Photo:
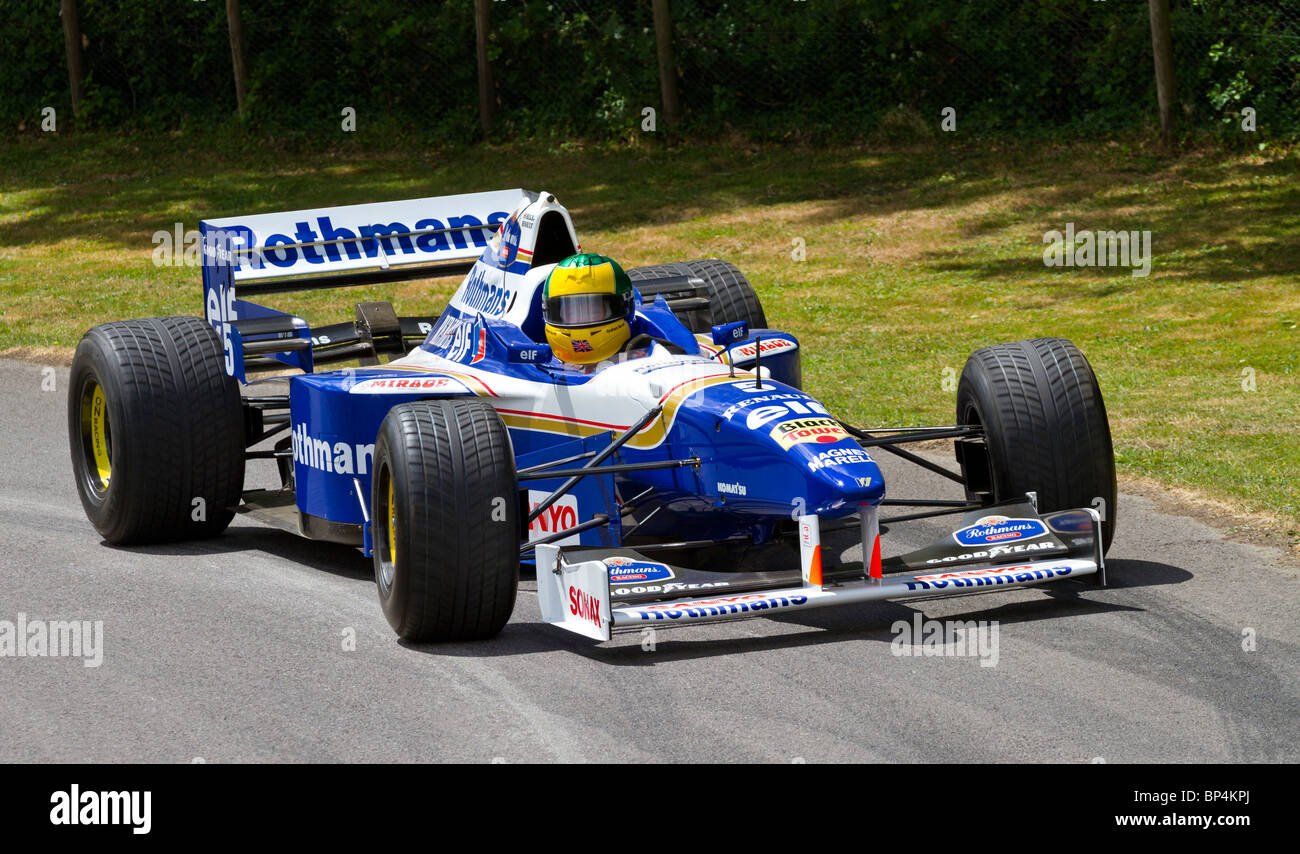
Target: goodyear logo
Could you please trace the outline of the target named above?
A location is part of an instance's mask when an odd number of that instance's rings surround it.
[[[784,449],[789,450],[797,444],[807,443],[830,444],[850,437],[833,418],[802,418],[784,421],[778,424],[768,434]]]

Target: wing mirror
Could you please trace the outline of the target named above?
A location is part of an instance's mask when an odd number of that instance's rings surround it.
[[[730,323],[712,326],[712,340],[715,345],[726,346],[746,339],[750,333],[747,321],[737,321]]]

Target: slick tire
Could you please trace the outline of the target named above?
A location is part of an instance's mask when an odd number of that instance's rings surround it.
[[[244,423],[238,383],[225,373],[222,343],[212,327],[196,317],[168,317],[101,324],[86,332],[76,350],[70,376],[68,404],[69,445],[77,489],[84,509],[93,526],[109,543],[128,545],[200,539],[219,535],[228,525],[240,500],[244,477]]]
[[[490,638],[500,632],[513,612],[519,577],[519,512],[513,450],[506,428],[493,408],[480,400],[423,400],[394,406],[382,422],[376,442],[371,507],[373,557],[380,604],[389,623],[401,638],[414,642],[460,641]]]
[[[1068,339],[1038,338],[983,348],[974,352],[965,364],[957,389],[957,424],[983,426],[986,438],[983,443],[957,442],[957,453],[966,481],[968,498],[994,503],[1017,498],[1029,491],[1037,492],[1039,512],[1094,507],[1102,516],[1103,547],[1109,548],[1116,527],[1116,480],[1113,446],[1105,407],[1096,377],[1084,355]]]

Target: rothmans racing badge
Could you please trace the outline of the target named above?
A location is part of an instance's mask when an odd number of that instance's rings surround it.
[[[964,546],[980,546],[1023,541],[1043,536],[1048,533],[1046,526],[1040,520],[991,515],[979,519],[973,524],[955,531],[952,535],[958,543]]]
[[[610,584],[617,584],[662,581],[674,578],[672,570],[666,564],[623,557],[609,557],[602,562],[608,567]]]

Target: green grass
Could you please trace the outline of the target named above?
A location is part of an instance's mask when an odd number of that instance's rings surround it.
[[[739,147],[429,151],[362,152],[358,145],[322,153],[182,137],[25,139],[0,150],[0,350],[64,354],[93,323],[129,317],[200,312],[199,270],[153,266],[151,235],[179,220],[194,228],[199,218],[520,186],[553,191],[572,211],[585,248],[607,253],[630,265],[716,256],[736,262],[755,281],[771,322],[804,340],[806,386],[849,421],[883,424],[935,423],[952,419],[951,382],[971,350],[987,344],[1039,335],[1068,336],[1084,350],[1098,373],[1110,412],[1120,470],[1191,490],[1267,520],[1281,533],[1300,531],[1300,192],[1294,151],[1248,155],[1201,149],[1167,161],[1115,142],[1058,146],[941,146],[915,151],[766,149]],[[1043,233],[1069,222],[1079,229],[1151,230],[1154,250],[1151,274],[1143,279],[1117,268],[1045,268]],[[390,298],[406,314],[436,311],[453,285],[441,282],[274,297],[270,303],[319,322],[349,317],[356,300]],[[796,237],[806,245],[806,261],[791,257]]]

